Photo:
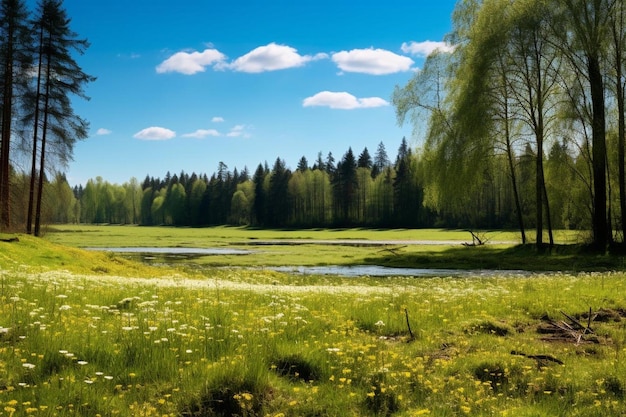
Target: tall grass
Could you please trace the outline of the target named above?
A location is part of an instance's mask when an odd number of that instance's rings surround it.
[[[626,307],[624,274],[412,279],[406,278],[371,279],[311,278],[311,286],[294,276],[259,270],[213,270],[207,271],[207,277],[131,278],[63,272],[1,271],[0,296],[0,415],[7,416],[327,416],[504,415],[527,416],[618,416],[626,414],[625,394],[626,327],[620,315]],[[555,342],[543,340],[536,328],[543,318],[563,319],[562,311],[572,315],[589,311],[613,311],[612,321],[593,322],[597,343],[577,343],[574,339]],[[542,362],[513,352],[529,355],[548,355],[564,363]],[[410,339],[406,319],[407,311],[414,337]]]

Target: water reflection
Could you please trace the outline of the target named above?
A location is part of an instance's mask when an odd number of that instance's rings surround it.
[[[84,249],[91,250],[113,252],[123,254],[144,254],[167,255],[233,255],[246,255],[254,253],[254,251],[248,250],[228,248],[197,248],[175,247],[107,247],[103,248],[95,247],[87,248]]]
[[[332,275],[348,277],[357,277],[361,276],[382,277],[402,276],[407,277],[439,277],[458,276],[463,277],[492,276],[496,275],[501,276],[509,276],[530,275],[529,271],[513,270],[469,270],[447,269],[425,268],[398,268],[373,265],[330,265],[326,266],[295,266],[267,267],[266,269],[289,273],[308,275]]]
[[[399,268],[376,265],[326,265],[324,266],[265,266],[261,268],[285,273],[307,275],[328,275],[348,277],[361,277],[365,276],[376,277],[460,277],[519,276],[526,276],[532,273],[521,270],[469,270],[426,268]],[[182,264],[192,267],[200,267],[193,261],[197,258],[210,255],[249,255],[257,251],[251,250],[218,247],[208,248],[160,247],[116,247],[96,248],[86,248],[85,249],[111,252],[116,253],[128,258],[151,264]]]

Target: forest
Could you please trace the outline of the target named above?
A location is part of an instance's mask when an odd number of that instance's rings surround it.
[[[403,139],[394,158],[389,157],[382,141],[372,156],[366,147],[357,155],[350,149],[336,162],[331,152],[325,156],[320,152],[312,164],[303,156],[293,172],[280,157],[270,167],[267,163],[259,164],[255,171],[230,169],[222,163],[213,175],[191,173],[167,174],[162,178],[147,176],[142,182],[134,178],[123,184],[112,184],[101,178],[91,179],[83,186],[70,187],[63,174],[46,183],[44,194],[46,199],[45,214],[49,223],[106,223],[152,225],[203,226],[224,224],[263,227],[394,227],[411,228],[430,227],[514,229],[518,225],[511,183],[506,172],[507,160],[502,156],[492,162],[499,168],[491,172],[484,170],[484,187],[463,210],[456,206],[437,206],[428,190],[426,160]],[[585,159],[572,156],[564,143],[555,143],[546,157],[546,187],[551,197],[552,225],[555,229],[590,229],[590,220],[586,186],[578,179],[575,168]],[[533,173],[534,155],[528,146],[514,163],[519,169],[521,202],[525,224],[534,227]],[[26,194],[18,192],[14,199],[15,213],[25,212]],[[27,189],[28,177],[16,177],[16,190]]]
[[[87,123],[71,112],[65,94],[82,94],[82,86],[93,79],[60,52],[84,51],[87,44],[71,35],[74,43],[58,45],[59,55],[32,55],[37,48],[33,28],[55,40],[43,17],[25,29],[31,34],[26,64],[10,66],[7,53],[0,57],[5,81],[4,87],[0,203],[3,227],[30,229],[33,203],[40,205],[46,222],[69,222],[199,226],[229,224],[262,227],[409,227],[507,228],[519,230],[522,243],[528,242],[526,231],[531,230],[537,245],[553,244],[553,229],[588,229],[591,243],[598,251],[623,242],[626,228],[626,173],[625,58],[626,27],[623,1],[468,0],[458,2],[452,17],[452,29],[447,38],[453,52],[435,52],[428,56],[421,70],[389,94],[400,124],[411,123],[415,129],[415,139],[402,139],[395,158],[389,158],[382,141],[377,150],[354,151],[352,147],[340,157],[319,153],[312,163],[304,155],[293,170],[279,155],[273,164],[261,161],[255,171],[231,169],[221,162],[215,173],[166,173],[163,179],[149,173],[142,182],[134,178],[123,184],[111,184],[99,177],[71,189],[63,174],[64,163],[71,160],[72,143],[85,137]],[[40,66],[58,64],[58,71],[70,69],[79,76],[55,95],[42,93],[51,82],[17,84],[19,69],[38,61]],[[31,170],[16,170],[8,158],[11,119],[29,136],[20,136],[22,154],[42,158]],[[42,129],[56,135],[52,166],[43,166],[46,142]],[[32,95],[40,105],[59,104],[34,115],[8,103],[28,104]],[[10,33],[11,20],[4,9],[2,33]],[[46,17],[44,5],[60,7],[59,1],[44,0],[38,13]],[[42,193],[32,198],[34,180],[40,180]],[[57,117],[52,129],[44,115]],[[2,37],[5,46],[11,44],[11,38]],[[14,38],[15,52],[21,44]]]

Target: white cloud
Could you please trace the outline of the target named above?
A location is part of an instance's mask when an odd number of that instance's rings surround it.
[[[437,51],[445,53],[452,53],[455,48],[453,45],[444,42],[428,41],[418,42],[412,41],[408,43],[404,42],[401,47],[401,50],[405,53],[420,57],[425,57],[429,56],[433,52]]]
[[[217,130],[213,129],[199,129],[194,132],[181,135],[183,136],[181,137],[185,137],[201,139],[209,136],[216,137],[221,136],[221,135]]]
[[[217,117],[213,117],[212,120],[213,123],[220,123],[225,121],[226,120],[222,117],[216,116]]]
[[[112,133],[112,131],[108,129],[103,128],[99,128],[96,132],[96,135],[102,136],[103,135],[108,135]]]
[[[176,137],[176,133],[169,129],[161,127],[151,127],[144,129],[132,136],[137,139],[146,140],[168,140]]]
[[[350,51],[343,51],[333,54],[332,59],[342,71],[351,72],[363,73],[375,75],[383,75],[406,71],[410,70],[414,62],[411,58],[399,55],[387,50],[370,48],[368,49],[354,49]]]
[[[205,71],[206,67],[219,64],[225,60],[226,56],[217,50],[215,49],[206,49],[202,52],[178,52],[171,56],[156,67],[157,74],[158,73],[178,72],[186,75],[191,75]]]
[[[246,130],[246,126],[242,125],[237,125],[233,127],[227,135],[227,137],[237,137],[250,138],[251,136]]]
[[[295,48],[288,46],[271,43],[265,46],[261,46],[238,58],[230,64],[223,66],[241,72],[256,73],[279,70],[303,66],[310,61],[327,58],[327,54],[307,55],[300,55]]]
[[[319,106],[328,107],[332,109],[343,109],[348,110],[352,109],[380,107],[389,105],[389,103],[383,99],[378,97],[358,98],[346,92],[337,92],[323,91],[303,100],[303,107]]]

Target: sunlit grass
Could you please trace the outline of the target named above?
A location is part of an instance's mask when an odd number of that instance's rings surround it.
[[[626,273],[611,273],[415,278],[351,278],[293,275],[256,268],[201,268],[185,272],[179,269],[148,267],[108,254],[75,249],[21,235],[19,242],[0,243],[0,416],[314,416],[604,416],[625,416],[626,370]],[[286,263],[324,259],[410,256],[432,258],[441,250],[458,257],[466,251],[484,254],[485,263],[495,253],[489,248],[432,249],[398,248],[395,255],[384,248],[299,245],[294,247],[279,245],[272,256]],[[610,319],[592,321],[593,337],[550,341],[537,330],[543,322],[565,320],[564,313],[578,317],[590,310],[603,313]],[[132,233],[118,237],[145,247],[159,234],[171,245],[203,246],[201,232],[229,234],[230,228],[205,229],[130,228]],[[69,240],[85,232],[84,246],[93,246],[94,241],[115,247],[116,232],[125,227],[104,228],[92,235],[82,227],[67,233]],[[545,355],[563,363],[533,359],[532,355]],[[237,240],[231,235],[223,238],[223,245]],[[221,261],[237,265],[241,257]]]
[[[423,229],[309,229],[295,230],[273,229],[258,229],[243,227],[232,227],[226,226],[203,228],[152,227],[106,225],[82,225],[68,224],[52,226],[46,231],[46,238],[52,241],[72,246],[157,246],[209,247],[222,244],[247,244],[267,240],[331,240],[340,239],[363,240],[412,240],[445,241],[472,241],[472,235],[465,230]],[[501,231],[487,231],[479,233],[485,240],[515,242],[519,242],[519,234],[515,232]],[[573,232],[563,232],[563,238],[571,238]]]
[[[321,277],[306,278],[260,270],[205,270],[206,278],[136,276],[130,279],[109,275],[30,271],[26,268],[20,271],[2,271],[0,279],[0,415],[91,415],[149,416],[212,415],[283,416],[545,415],[624,416],[626,329],[622,321],[592,323],[601,343],[547,342],[535,330],[542,317],[563,318],[561,311],[574,314],[602,308],[618,311],[626,306],[626,276],[620,274],[474,278],[370,278],[348,279]],[[541,364],[511,351],[552,356],[565,364]],[[406,323],[407,313],[415,337],[411,340]]]
[[[475,231],[487,245],[478,247],[465,247],[463,243],[472,243],[472,235],[464,230],[420,229],[348,229],[262,230],[239,227],[188,228],[88,225],[57,225],[47,231],[46,237],[48,241],[76,247],[150,247],[231,248],[244,249],[252,252],[247,255],[202,256],[193,260],[195,264],[215,266],[233,266],[351,265],[372,264],[402,267],[478,269],[518,269],[579,271],[625,269],[623,256],[599,256],[582,254],[580,248],[572,243],[585,243],[585,234],[577,231],[555,231],[555,239],[560,246],[546,253],[537,254],[534,246],[519,247],[519,233],[512,231]]]

